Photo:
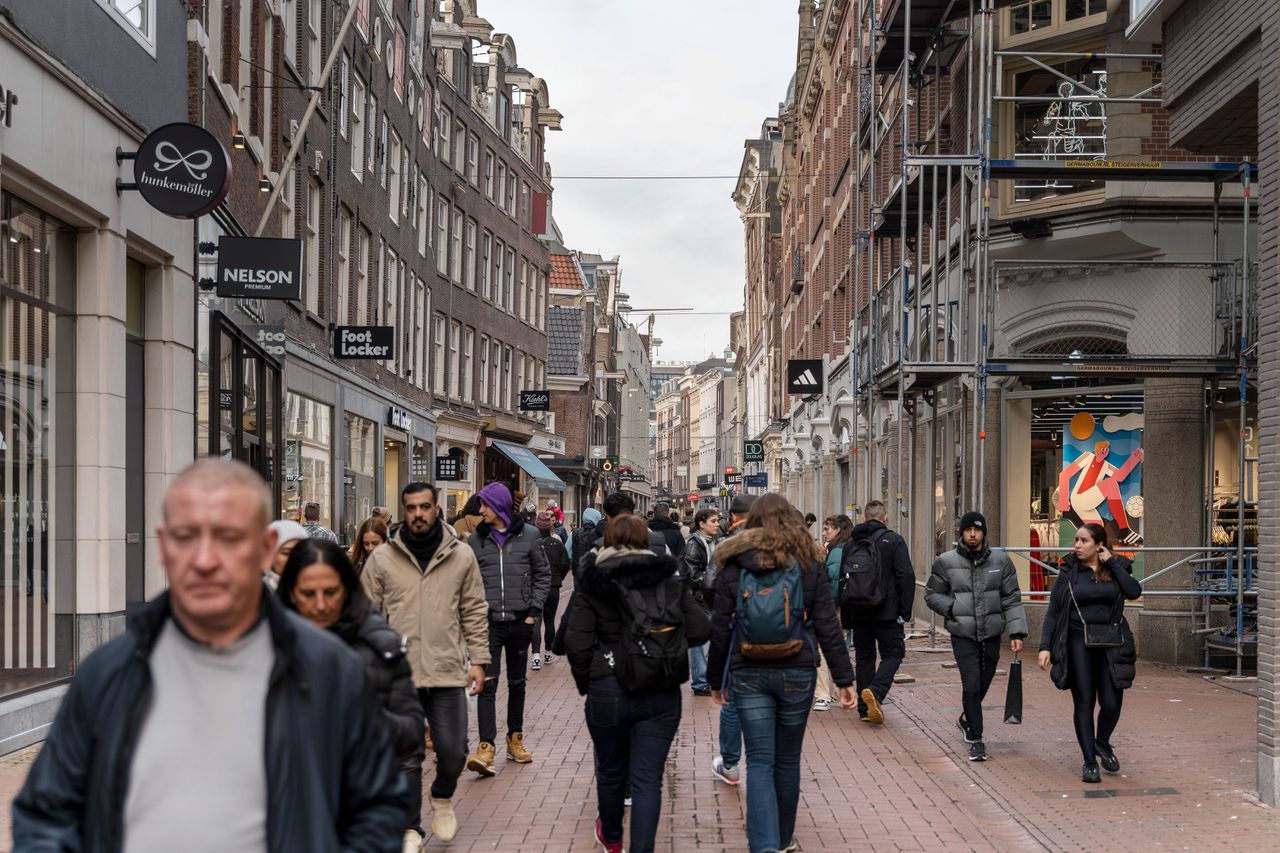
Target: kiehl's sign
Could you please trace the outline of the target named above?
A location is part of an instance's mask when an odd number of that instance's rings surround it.
[[[213,134],[201,127],[187,123],[173,123],[158,128],[147,136],[133,156],[135,187],[147,203],[163,213],[178,218],[195,218],[211,211],[222,202],[230,188],[232,171],[227,151]]]
[[[218,251],[217,295],[221,297],[296,300],[301,300],[302,258],[302,242],[297,239],[222,236],[219,240]]]
[[[354,359],[387,360],[394,358],[395,328],[391,326],[336,326],[334,332],[334,354],[336,359]]]
[[[520,391],[519,407],[520,411],[526,411],[545,412],[550,411],[550,398],[549,391],[545,390]]]

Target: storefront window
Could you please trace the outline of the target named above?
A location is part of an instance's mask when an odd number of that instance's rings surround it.
[[[69,675],[75,652],[73,637],[75,578],[71,517],[75,510],[70,485],[73,448],[71,371],[75,362],[73,304],[75,277],[75,236],[70,227],[5,194],[0,223],[0,490],[4,504],[0,519],[0,625],[0,697]]]
[[[1032,102],[1019,102],[1014,105],[1014,157],[1019,160],[1103,160],[1106,156],[1106,113],[1107,71],[1096,67],[1091,60],[1073,59],[1052,66],[1061,74],[1078,81],[1074,84],[1044,69],[1034,69],[1014,74],[1013,87],[1017,96],[1051,99]],[[1017,180],[1014,186],[1014,201],[1020,203],[1043,201],[1099,187],[1098,182],[1065,180],[1059,177],[1030,177]]]
[[[320,505],[320,521],[323,526],[333,529],[333,505],[332,446],[331,429],[333,410],[330,406],[290,392],[285,398],[285,424],[286,432],[283,513],[288,518],[300,519],[305,503],[315,502]]]
[[[352,541],[362,523],[371,513],[374,502],[377,468],[377,423],[346,412],[344,419],[347,447],[347,465],[344,476],[344,506],[343,529],[345,541]]]

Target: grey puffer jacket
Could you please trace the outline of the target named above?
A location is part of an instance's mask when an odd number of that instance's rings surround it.
[[[928,607],[945,618],[945,627],[952,635],[978,641],[1002,636],[1007,629],[1011,639],[1024,639],[1028,630],[1015,568],[1008,556],[985,545],[979,552],[972,552],[961,542],[956,548],[941,555],[934,562],[925,589],[925,600]]]
[[[494,621],[509,622],[540,616],[551,585],[551,572],[541,544],[541,533],[517,514],[508,528],[504,545],[500,549],[488,524],[482,521],[469,538],[469,543],[476,556],[484,584],[490,619]]]

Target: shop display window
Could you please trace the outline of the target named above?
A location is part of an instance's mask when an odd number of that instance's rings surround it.
[[[319,503],[321,509],[320,522],[323,526],[333,529],[332,419],[333,407],[289,391],[285,400],[285,428],[286,432],[284,484],[282,511],[285,517],[300,520],[304,504],[311,502]]]
[[[344,475],[344,503],[343,526],[344,541],[352,541],[364,520],[368,518],[375,503],[377,469],[378,465],[378,427],[375,422],[350,413],[345,413],[344,422],[347,450],[346,468]]]

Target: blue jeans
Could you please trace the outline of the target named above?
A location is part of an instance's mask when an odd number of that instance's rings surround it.
[[[586,722],[595,746],[598,808],[604,838],[611,842],[621,841],[623,834],[624,800],[629,781],[632,798],[630,852],[635,853],[653,853],[660,815],[664,765],[681,718],[682,700],[679,687],[652,694],[629,693],[623,690],[615,677],[592,680],[589,688],[585,708]]]
[[[799,797],[801,750],[815,688],[816,671],[809,667],[741,667],[734,670],[732,678],[734,698],[745,741],[747,761],[747,830],[750,853],[772,853],[793,841]]]
[[[710,687],[707,677],[707,654],[709,647],[709,642],[698,646],[689,647],[690,663],[690,686],[693,691]]]
[[[735,766],[740,763],[742,751],[742,728],[737,709],[734,703],[734,697],[731,691],[726,705],[720,707],[719,729],[720,755],[725,765],[730,766]]]

